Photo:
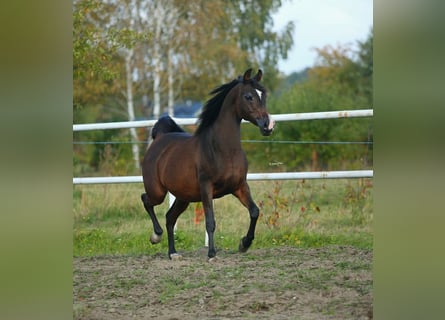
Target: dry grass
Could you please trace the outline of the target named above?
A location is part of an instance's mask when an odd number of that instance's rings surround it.
[[[372,248],[372,224],[373,218],[372,195],[372,179],[359,179],[358,180],[254,181],[249,183],[253,197],[261,210],[254,244],[256,248],[283,245],[310,247],[331,244],[346,244],[366,248]],[[73,191],[74,237],[74,254],[79,256],[102,254],[130,254],[167,252],[165,236],[160,245],[154,246],[149,243],[148,238],[152,231],[152,225],[140,201],[140,195],[143,191],[142,184],[119,184],[115,185],[95,185],[75,186]],[[216,247],[232,250],[236,249],[240,238],[247,232],[249,221],[248,211],[232,195],[214,201],[215,216],[217,225],[215,236]],[[195,224],[195,211],[197,204],[192,203],[178,220],[176,236],[178,250],[193,250],[203,246],[205,233],[204,223]],[[167,198],[163,204],[155,208],[161,225],[165,224],[164,216],[168,206]]]

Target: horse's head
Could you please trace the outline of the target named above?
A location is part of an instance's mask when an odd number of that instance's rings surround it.
[[[240,79],[238,100],[237,107],[237,113],[239,117],[248,121],[259,127],[261,134],[267,136],[271,134],[274,128],[275,123],[267,111],[266,106],[266,91],[264,87],[259,84],[262,77],[262,72],[260,68],[256,74],[252,79],[251,76],[252,69],[248,69]]]

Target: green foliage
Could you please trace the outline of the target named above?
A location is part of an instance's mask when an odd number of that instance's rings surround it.
[[[261,66],[267,75],[264,80],[266,87],[272,89],[276,88],[278,81],[278,71],[276,67],[279,60],[287,58],[287,54],[293,44],[293,33],[295,27],[293,21],[289,22],[280,33],[272,31],[273,23],[272,14],[280,8],[281,4],[281,0],[261,0],[257,1],[235,0],[231,0],[231,6],[226,7],[227,14],[233,21],[232,32],[243,51],[248,52],[254,57],[254,61],[247,61]]]
[[[95,0],[74,0],[73,23],[73,79],[77,79],[90,77],[98,81],[102,79],[109,80],[115,78],[117,75],[115,71],[109,69],[107,65],[120,48],[131,48],[140,42],[148,40],[151,34],[144,32],[138,32],[125,27],[112,24],[112,16],[116,14],[117,6],[106,2]]]
[[[123,62],[116,54],[120,48],[132,48],[139,44],[145,45],[135,56],[135,65],[139,72],[151,74],[154,70],[148,66],[151,62],[153,49],[157,45],[163,60],[158,62],[165,64],[168,50],[174,50],[174,63],[176,83],[182,97],[203,100],[212,87],[220,84],[221,80],[225,81],[237,75],[229,74],[225,70],[243,70],[248,66],[260,66],[269,74],[266,80],[268,87],[274,87],[277,82],[277,63],[280,58],[285,58],[293,43],[292,35],[294,27],[291,21],[280,34],[272,30],[273,25],[271,14],[279,8],[281,1],[258,1],[254,3],[247,1],[212,1],[202,2],[193,0],[183,1],[145,1],[139,0],[129,3],[125,1],[105,2],[94,0],[76,0],[74,4],[73,19],[73,66],[75,85],[75,104],[88,105],[94,97],[97,102],[97,94],[115,94],[110,88],[110,81],[114,80],[124,69]],[[159,5],[166,8],[165,15],[175,11],[173,26],[169,26],[171,34],[167,34],[167,25],[163,19],[159,27],[152,17]],[[192,86],[195,79],[208,84],[205,88]],[[153,39],[158,27],[164,35]],[[146,81],[148,77],[143,76],[138,81]],[[143,88],[151,87],[144,84]],[[222,76],[215,77],[215,73]],[[165,71],[162,75],[165,80]]]
[[[119,59],[118,50],[123,49],[129,49],[134,47],[141,42],[145,42],[151,38],[150,33],[133,30],[121,23],[117,14],[119,7],[118,3],[105,2],[97,0],[75,0],[73,6],[73,67],[74,107],[90,106],[99,101],[101,96],[113,93],[111,82],[119,76]]]

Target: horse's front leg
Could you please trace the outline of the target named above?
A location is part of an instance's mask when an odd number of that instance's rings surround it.
[[[206,229],[208,237],[208,254],[209,262],[215,259],[216,255],[216,251],[214,243],[214,235],[216,224],[214,216],[213,205],[213,189],[210,182],[201,182],[201,199],[205,215]]]
[[[233,193],[248,210],[250,217],[250,223],[248,231],[246,236],[241,239],[239,246],[239,252],[246,252],[251,245],[254,239],[255,231],[256,226],[259,215],[259,209],[253,200],[250,193],[250,188],[245,180],[241,187]]]

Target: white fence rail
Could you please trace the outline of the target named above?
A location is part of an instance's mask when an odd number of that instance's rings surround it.
[[[373,178],[373,170],[356,170],[354,171],[331,171],[309,172],[291,172],[269,173],[251,173],[247,174],[247,180],[280,180],[303,179],[328,179],[351,178]],[[364,109],[362,110],[350,110],[322,112],[284,114],[271,115],[272,119],[276,121],[290,121],[315,120],[341,118],[368,117],[373,117],[373,109]],[[105,123],[77,124],[73,124],[73,131],[101,130],[108,129],[120,129],[138,127],[150,127],[154,125],[157,120],[145,120],[143,121],[133,121]],[[121,176],[119,177],[73,177],[73,184],[99,184],[122,183],[142,183],[142,176]],[[191,125],[196,124],[198,118],[172,118],[180,125]]]
[[[276,121],[291,121],[314,120],[342,118],[365,117],[373,117],[373,109],[364,109],[362,110],[348,110],[324,112],[301,113],[283,114],[279,114],[271,115],[272,119]],[[106,129],[120,129],[142,127],[151,127],[155,124],[157,120],[144,120],[140,121],[132,121],[118,122],[102,123],[80,124],[73,124],[73,131],[103,130]],[[191,125],[196,124],[198,118],[176,118],[172,117],[178,125]]]
[[[247,173],[247,180],[281,180],[304,179],[329,179],[352,178],[373,178],[373,170],[353,170],[349,171],[339,171],[293,172],[265,173]],[[116,177],[93,177],[73,178],[73,184],[107,184],[130,183],[142,183],[143,181],[142,176],[122,176]]]

